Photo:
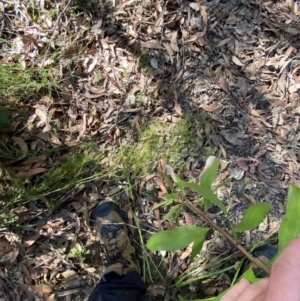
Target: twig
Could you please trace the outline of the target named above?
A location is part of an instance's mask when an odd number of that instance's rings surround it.
[[[57,19],[53,28],[53,32],[47,48],[43,58],[42,62],[40,66],[42,67],[45,61],[50,48],[51,44],[53,41],[55,36],[55,32],[58,25],[60,19],[65,12],[68,8],[72,0],[69,0],[67,4],[66,4],[64,8],[61,12],[57,18]]]
[[[261,261],[257,258],[254,257],[242,246],[225,230],[221,228],[210,219],[203,211],[199,209],[190,201],[185,197],[183,196],[184,201],[188,203],[193,209],[196,212],[211,226],[225,237],[238,249],[254,264],[260,269],[267,273],[268,276],[270,273],[270,269],[265,266],[262,261]]]

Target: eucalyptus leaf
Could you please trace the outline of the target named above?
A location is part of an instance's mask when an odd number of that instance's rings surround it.
[[[279,243],[278,245],[279,249],[278,254],[284,249],[288,242],[300,234],[300,187],[290,186],[289,189],[287,199],[286,212],[283,218],[279,228],[278,237]]]
[[[191,242],[197,241],[204,240],[206,234],[209,229],[195,226],[181,226],[173,230],[167,230],[159,232],[152,236],[148,241],[147,246],[150,250],[157,251],[165,251],[178,250],[188,246]]]
[[[238,225],[233,228],[232,229],[233,232],[241,232],[254,229],[255,228],[262,222],[265,217],[269,212],[271,207],[270,204],[266,203],[256,203],[258,204],[254,204],[247,208],[241,221]]]

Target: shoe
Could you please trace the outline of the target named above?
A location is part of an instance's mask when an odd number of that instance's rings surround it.
[[[100,242],[103,246],[107,259],[107,268],[103,275],[105,281],[105,275],[114,272],[121,276],[126,274],[127,272],[132,271],[140,272],[138,261],[135,254],[135,249],[132,245],[129,238],[128,233],[123,216],[123,213],[115,202],[107,200],[100,203],[94,210],[92,216],[95,223],[94,226],[100,238]]]
[[[275,257],[278,251],[278,247],[274,245],[268,244],[264,244],[254,249],[254,251],[250,254],[254,257],[259,259],[260,261],[266,265],[271,259]],[[256,278],[265,278],[268,276],[265,272],[260,269],[255,265],[253,265],[247,258],[244,263],[241,269],[242,273],[244,273],[247,269],[251,267],[252,268]]]

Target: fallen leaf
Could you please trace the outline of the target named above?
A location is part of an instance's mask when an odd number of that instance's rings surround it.
[[[221,47],[225,45],[230,42],[232,38],[230,37],[228,38],[226,38],[219,43],[216,47]]]
[[[27,171],[22,171],[18,172],[15,176],[18,178],[27,178],[35,175],[38,174],[46,172],[49,169],[43,168],[33,168],[35,169],[31,169]]]
[[[193,216],[189,213],[185,211],[183,213],[185,220],[186,224],[189,225],[194,225],[194,221]]]
[[[42,230],[39,230],[39,232],[27,239],[23,242],[23,246],[25,247],[29,247],[33,245],[40,236],[41,236]]]
[[[62,274],[61,272],[61,276],[67,280],[74,279],[78,277],[78,275],[75,271],[71,270],[68,270],[64,271]]]
[[[0,262],[4,262],[9,261],[11,263],[13,263],[16,259],[19,253],[19,250],[15,248],[13,248],[11,252],[7,253],[1,257]]]
[[[12,137],[12,138],[15,142],[20,148],[24,154],[23,153],[24,158],[28,152],[28,147],[26,143],[22,138],[18,137],[14,137],[16,136]]]
[[[232,61],[238,66],[243,67],[245,66],[237,57],[233,55],[232,57]]]
[[[220,106],[215,105],[211,105],[210,107],[210,105],[202,104],[200,107],[206,111],[209,112],[213,112]]]
[[[158,42],[154,40],[150,40],[152,41],[149,41],[141,43],[141,47],[153,49],[164,49],[162,45]]]
[[[176,52],[180,52],[177,42],[177,31],[174,31],[171,36],[170,42],[172,43],[170,44],[172,49]]]
[[[219,80],[219,84],[222,89],[226,92],[229,93],[228,86],[226,81],[224,77],[222,76],[220,76]]]

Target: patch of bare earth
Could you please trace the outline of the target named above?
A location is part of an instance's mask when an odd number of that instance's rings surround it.
[[[289,184],[299,185],[299,159],[300,30],[300,2],[295,0],[281,1],[197,1],[143,1],[135,0],[103,2],[59,1],[46,1],[3,1],[0,5],[1,39],[10,42],[2,44],[0,58],[2,64],[20,63],[23,68],[43,68],[54,73],[58,81],[50,96],[42,90],[34,97],[22,99],[11,108],[12,122],[9,130],[0,130],[1,139],[26,152],[48,150],[53,151],[35,160],[2,158],[0,163],[10,168],[2,180],[13,185],[15,178],[33,185],[43,174],[60,166],[72,147],[93,141],[104,155],[99,163],[97,171],[110,165],[112,156],[121,146],[134,145],[141,130],[151,119],[173,124],[184,117],[194,121],[205,118],[203,123],[194,122],[191,130],[199,139],[198,150],[182,149],[182,155],[188,164],[180,176],[187,179],[198,177],[206,158],[200,150],[206,146],[216,150],[220,162],[220,169],[216,184],[233,175],[233,182],[218,191],[218,196],[226,205],[231,204],[230,213],[233,223],[238,222],[247,206],[253,203],[265,201],[272,205],[271,213],[257,229],[240,237],[241,242],[248,246],[276,235],[284,207],[286,191]],[[5,300],[86,300],[104,269],[104,255],[90,226],[89,216],[93,206],[108,196],[112,196],[126,209],[132,204],[145,241],[154,233],[162,229],[174,228],[177,224],[200,225],[202,220],[187,210],[181,213],[175,222],[160,222],[167,209],[150,210],[171,189],[163,179],[166,162],[160,160],[144,178],[133,179],[134,189],[128,191],[126,179],[93,179],[51,194],[51,205],[46,193],[34,198],[26,198],[24,203],[11,205],[3,193],[0,203],[4,211],[18,220],[17,225],[9,227],[1,221],[0,244],[0,299]],[[212,279],[197,282],[181,287],[170,287],[182,273],[197,268],[189,262],[189,250],[170,253],[166,258],[160,254],[149,254],[163,274],[164,282],[159,276],[145,277],[149,289],[146,300],[168,300],[180,294],[190,298],[215,296],[231,283],[226,272]],[[234,248],[217,233],[210,231],[198,262],[200,266],[216,261],[234,253]],[[211,208],[207,214],[219,225],[229,227],[217,208]],[[201,276],[206,272],[199,268],[192,277]],[[133,227],[136,245],[142,245]],[[135,224],[131,213],[128,224]]]

